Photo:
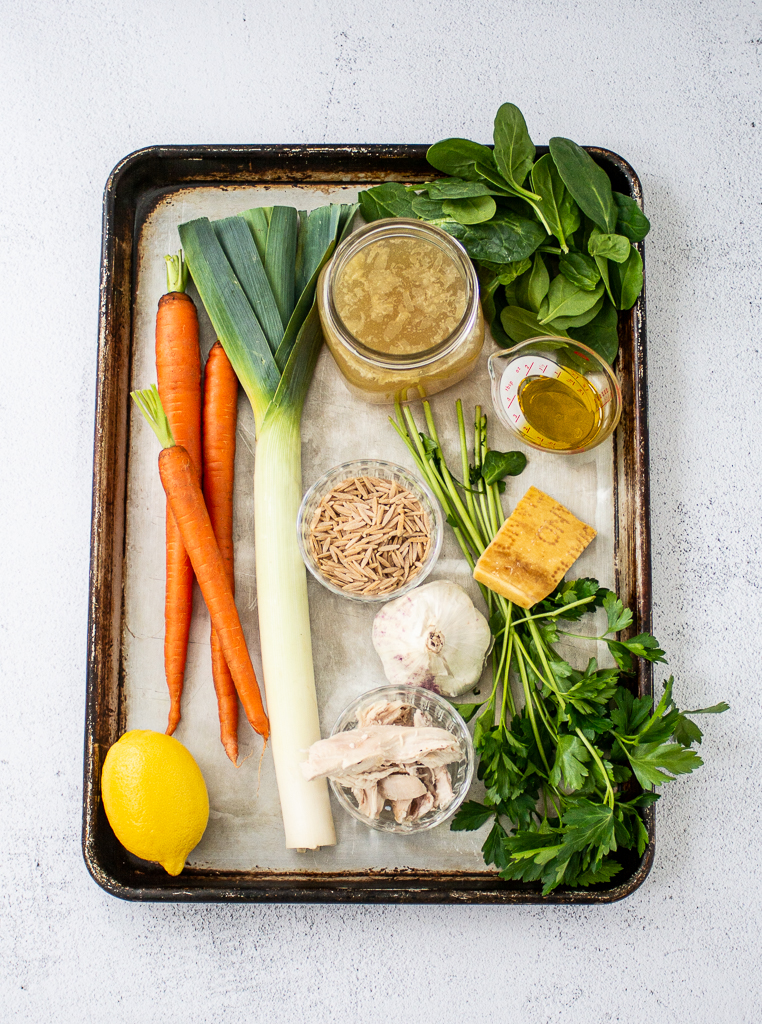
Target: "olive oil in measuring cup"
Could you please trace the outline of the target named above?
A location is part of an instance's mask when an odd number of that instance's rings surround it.
[[[523,378],[518,388],[518,404],[526,422],[527,436],[544,446],[549,443],[560,450],[576,449],[583,446],[595,436],[600,422],[602,403],[599,395],[583,376],[560,366],[558,376],[535,375]]]
[[[526,444],[540,450],[571,454],[589,450],[610,436],[621,415],[621,395],[613,371],[590,349],[576,342],[566,343],[560,338],[540,338],[527,341],[506,352],[493,354],[489,362],[494,407],[501,421]]]

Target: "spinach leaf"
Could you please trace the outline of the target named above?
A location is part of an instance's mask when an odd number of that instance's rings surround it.
[[[606,297],[602,287],[600,297],[590,309],[581,314],[573,316],[560,316],[553,319],[552,322],[553,326],[565,330],[572,328],[584,326],[595,318],[602,308]]]
[[[511,185],[502,176],[497,169],[494,163],[488,164],[478,163],[475,169],[481,178],[489,182],[493,189],[492,195],[499,195],[507,197],[513,194]]]
[[[519,305],[538,314],[543,301],[547,295],[550,283],[549,274],[542,257],[539,253],[535,253],[531,270],[517,281],[516,292],[516,297]]]
[[[369,223],[389,215],[387,212],[382,210],[373,195],[373,189],[360,191],[358,195],[358,200],[360,211],[365,221]]]
[[[618,234],[624,235],[632,242],[638,242],[643,240],[650,230],[650,222],[640,208],[637,202],[629,196],[613,191],[613,196],[617,209],[617,218],[615,230]]]
[[[476,170],[476,165],[481,164],[488,168],[495,166],[494,158],[491,150],[487,147],[468,140],[457,138],[450,138],[434,144],[427,150],[427,160],[432,166],[448,175],[472,181],[478,180],[481,176]]]
[[[631,246],[626,262],[612,265],[611,287],[616,299],[616,304],[619,309],[626,310],[632,307],[640,294],[643,286],[643,265],[641,255],[635,247]]]
[[[443,202],[430,199],[423,196],[415,196],[412,200],[411,206],[414,215],[427,221],[433,221],[445,218],[443,206]],[[366,195],[369,193],[360,193],[360,196]]]
[[[609,275],[609,262],[605,257],[599,256],[595,256],[594,258],[606,290],[612,303],[616,306],[616,302],[613,295]]]
[[[582,289],[573,284],[560,273],[551,282],[548,293],[548,308],[545,316],[540,318],[540,322],[544,325],[558,317],[576,316],[585,312],[594,307],[603,293],[603,284],[601,283],[592,291]]]
[[[566,332],[548,325],[542,325],[535,314],[518,306],[508,305],[500,314],[502,325],[507,335],[516,343],[535,337],[547,335],[556,336],[563,338],[569,338]]]
[[[469,198],[498,194],[480,181],[467,181],[456,178],[445,178],[436,180],[428,184],[426,188],[430,199],[437,200]]]
[[[481,469],[481,475],[487,485],[493,484],[507,476],[517,476],[522,473],[527,463],[526,455],[518,450],[504,453],[490,450],[485,456]]]
[[[593,256],[603,257],[618,263],[623,263],[628,259],[630,252],[630,244],[628,239],[622,235],[601,232],[596,228],[591,232],[588,242],[588,252]]]
[[[618,316],[615,308],[607,297],[602,307],[593,320],[586,325],[568,329],[571,336],[589,347],[611,366],[617,355],[619,342],[618,337]]]
[[[394,182],[389,182],[359,193],[359,202],[362,215],[367,220],[374,220],[384,217],[401,217],[416,218],[412,207],[413,197],[402,183]],[[366,211],[371,215],[366,217]]]
[[[546,154],[535,163],[531,170],[532,189],[542,197],[535,204],[550,233],[556,236],[564,252],[568,252],[569,237],[579,224],[579,209],[565,186],[561,178],[550,154]],[[576,218],[571,215],[576,210]]]
[[[582,212],[569,190],[565,189],[562,196],[559,208],[562,228],[567,239],[571,238],[578,229],[582,220]]]
[[[533,262],[529,259],[520,260],[502,264],[492,263],[489,261],[478,261],[477,270],[492,277],[496,277],[498,282],[502,285],[507,285],[531,268]],[[482,280],[482,275],[480,272],[480,280]]]
[[[594,259],[589,255],[574,251],[562,255],[559,259],[559,271],[573,284],[586,290],[593,290],[600,280],[601,276]]]
[[[500,313],[507,303],[505,298],[501,280],[495,269],[502,270],[506,267],[520,266],[524,263],[531,267],[530,261],[526,260],[516,264],[492,264],[487,261],[477,262],[477,271],[480,283],[480,295],[483,314],[495,342],[503,347],[510,347],[511,340],[503,329],[500,319]]]
[[[504,103],[499,108],[494,121],[494,159],[503,178],[520,194],[529,195],[534,199],[540,198],[534,194],[526,192],[522,187],[531,169],[536,151],[529,135],[524,117],[518,107],[511,103]]]
[[[469,225],[481,223],[489,220],[496,214],[496,202],[490,195],[481,195],[469,198],[447,199],[443,202],[443,210],[445,215],[451,217],[463,225]]]
[[[537,222],[517,215],[507,210],[502,210],[491,220],[482,224],[462,225],[453,220],[442,222],[439,226],[463,243],[469,256],[475,259],[486,260],[499,263],[506,263],[523,259],[532,254],[545,236],[545,232]]]
[[[614,232],[617,216],[617,208],[614,202],[610,180],[604,170],[600,168],[585,150],[572,141],[561,137],[553,137],[549,143],[550,153],[565,185],[583,212],[588,215],[603,232]]]

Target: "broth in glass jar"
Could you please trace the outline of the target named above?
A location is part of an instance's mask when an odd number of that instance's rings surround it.
[[[318,305],[325,338],[350,391],[372,403],[390,403],[431,395],[461,380],[472,370],[484,344],[484,329],[476,273],[461,244],[440,229],[424,222],[399,218],[376,221],[345,239],[324,269],[318,285]]]

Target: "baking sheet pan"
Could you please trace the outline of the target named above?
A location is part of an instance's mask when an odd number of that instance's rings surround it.
[[[447,825],[417,836],[391,837],[369,830],[334,806],[338,846],[304,854],[285,850],[271,758],[266,754],[259,772],[259,744],[244,721],[239,731],[242,751],[252,756],[236,770],[220,746],[208,648],[208,616],[197,593],[181,722],[177,735],[197,758],[209,786],[211,810],[208,830],[178,880],[126,854],[113,837],[99,801],[99,768],[108,746],[127,728],[164,729],[168,702],[163,672],[164,498],[156,469],[157,446],[149,427],[128,407],[128,391],[154,381],[153,336],[156,305],[165,288],[164,254],[178,249],[177,224],[197,216],[224,217],[256,205],[289,204],[305,210],[329,202],[353,201],[359,188],[383,180],[421,180],[429,176],[424,147],[196,147],[192,149],[151,149],[131,156],[116,169],[106,190],[95,456],[83,843],[87,865],[99,884],[116,895],[134,899],[453,902],[592,902],[619,899],[639,885],[651,864],[653,842],[641,860],[634,859],[619,885],[581,893],[559,891],[544,899],[536,887],[502,881],[482,863],[483,831],[453,834]],[[636,611],[636,633],[650,627],[650,572],[648,540],[644,301],[642,297],[621,326],[619,369],[626,412],[613,441],[574,459],[527,451],[530,463],[522,477],[510,481],[504,504],[507,513],[531,483],[543,488],[596,528],[599,536],[575,566],[574,575],[595,575],[604,585],[615,586]],[[387,419],[390,410],[361,402],[347,392],[326,348],[320,358],[302,419],[304,489],[333,464],[368,455],[413,466]],[[353,696],[385,681],[369,640],[374,611],[331,594],[310,577],[309,592],[318,694],[324,735]],[[235,514],[237,599],[255,665],[259,670],[253,537],[253,419],[243,396],[239,405]],[[435,416],[454,442],[454,398],[490,408],[485,359],[493,347],[488,341],[478,370],[462,384],[433,398]],[[432,578],[455,579],[481,600],[453,539],[448,537]],[[620,190],[639,196],[637,177],[619,157],[593,150]],[[490,418],[490,444],[501,450],[515,446],[494,416]],[[215,340],[203,307],[199,304],[203,355]],[[638,681],[641,692],[650,692],[650,675],[646,669]]]

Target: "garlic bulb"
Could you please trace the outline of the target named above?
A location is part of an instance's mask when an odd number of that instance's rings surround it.
[[[448,581],[436,581],[422,586],[384,606],[374,620],[372,637],[374,646],[382,661],[385,673],[390,683],[397,685],[417,685],[449,697],[461,695],[474,686],[479,679],[491,644],[491,633],[486,619],[474,606],[466,592],[458,585]]]

